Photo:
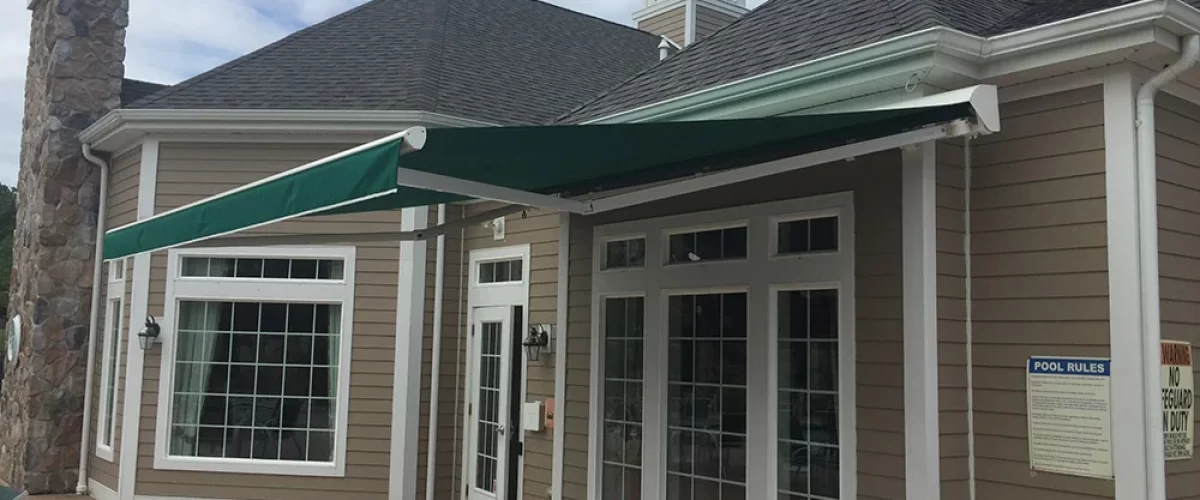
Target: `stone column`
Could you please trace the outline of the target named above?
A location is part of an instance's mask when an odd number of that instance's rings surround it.
[[[0,399],[0,479],[35,493],[69,493],[75,491],[82,426],[93,257],[98,205],[99,169],[82,158],[78,133],[118,105],[123,72],[125,29],[128,23],[128,0],[27,0],[32,18],[27,76],[9,312],[23,317],[23,338],[18,362],[9,364]]]

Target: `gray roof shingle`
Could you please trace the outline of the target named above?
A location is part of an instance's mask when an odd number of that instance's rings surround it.
[[[905,34],[937,26],[944,26],[972,34],[987,36],[1005,33],[1065,19],[1131,2],[1130,0],[771,0],[744,17],[659,64],[632,77],[616,87],[559,118],[560,123],[577,123],[650,104]],[[1200,0],[1187,0],[1199,5]]]
[[[423,110],[503,124],[545,123],[657,62],[657,36],[535,0],[375,0],[291,35],[250,54],[133,103],[130,108],[204,109]]]
[[[120,96],[122,108],[134,102],[167,87],[166,85],[149,82],[133,79],[125,78],[123,81]]]

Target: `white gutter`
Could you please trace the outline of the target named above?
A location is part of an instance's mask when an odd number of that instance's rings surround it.
[[[103,252],[107,213],[107,194],[109,178],[109,164],[104,160],[94,155],[89,144],[85,142],[82,146],[82,155],[90,162],[100,167],[99,209],[98,209],[94,255],[93,280],[87,349],[83,419],[76,491],[80,495],[88,495],[88,472],[89,460],[93,450],[90,445],[91,435],[91,404],[96,352],[95,345],[99,323],[99,317],[102,283]]]
[[[434,500],[436,470],[436,461],[439,407],[439,384],[441,364],[441,354],[443,323],[444,270],[445,260],[445,245],[446,239],[444,235],[438,235],[437,244],[433,317],[433,329],[431,393],[429,423],[429,433],[427,447],[427,472],[425,492],[426,500]],[[437,225],[442,227],[446,222],[447,204],[439,204]]]
[[[1155,96],[1160,89],[1200,62],[1200,35],[1190,35],[1184,41],[1180,59],[1142,85],[1137,94],[1136,107],[1136,136],[1137,164],[1140,283],[1141,284],[1143,381],[1146,400],[1144,406],[1146,424],[1144,437],[1147,460],[1147,484],[1146,499],[1151,500],[1165,499],[1165,473],[1161,392],[1160,345],[1161,341],[1158,226],[1156,129],[1155,120]]]

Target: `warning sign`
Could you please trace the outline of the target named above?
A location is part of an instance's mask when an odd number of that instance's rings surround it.
[[[1188,342],[1162,341],[1161,350],[1163,424],[1165,460],[1182,460],[1192,458],[1194,443],[1194,379],[1193,375],[1191,346]]]

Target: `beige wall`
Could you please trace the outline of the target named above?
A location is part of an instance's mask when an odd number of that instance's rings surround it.
[[[697,7],[696,22],[696,41],[706,38],[736,20],[736,18],[727,14],[701,6]]]
[[[124,308],[120,313],[124,322],[122,350],[117,367],[116,393],[116,427],[113,438],[113,458],[112,462],[94,455],[95,444],[98,434],[97,428],[103,400],[103,382],[104,345],[102,331],[108,320],[105,316],[107,300],[108,266],[104,266],[100,286],[101,293],[99,330],[93,346],[96,362],[94,366],[92,394],[92,418],[89,424],[91,428],[91,443],[86,451],[94,454],[89,466],[89,477],[110,489],[116,490],[119,467],[124,398],[125,362],[127,357],[130,295],[132,288],[129,284],[131,266],[126,263],[126,292]],[[135,221],[137,213],[138,181],[140,174],[140,148],[134,148],[111,158],[110,166],[106,224],[107,228],[115,228]]]
[[[890,152],[861,158],[854,162],[832,164],[671,199],[589,219],[574,218],[571,227],[571,267],[568,364],[568,402],[564,410],[567,440],[564,499],[586,500],[587,470],[588,389],[590,365],[590,286],[592,225],[847,191],[854,192],[856,227],[856,319],[859,499],[902,499],[904,494],[903,351],[902,340],[901,231],[900,161],[898,153]]]
[[[138,452],[137,494],[213,498],[248,498],[300,500],[328,498],[332,495],[352,495],[357,499],[386,498],[388,485],[396,311],[398,248],[396,243],[359,244],[356,268],[346,477],[330,478],[153,470],[153,461],[161,348],[146,354]],[[161,212],[271,175],[342,150],[348,146],[297,144],[234,144],[162,143],[160,153],[155,210]],[[399,223],[399,212],[315,218],[277,224],[254,230],[254,234],[313,232],[321,233],[395,231]],[[152,259],[148,313],[161,318],[164,310],[167,252],[156,252]]]
[[[1200,251],[1200,107],[1166,94],[1160,94],[1156,119],[1158,131],[1158,168],[1161,326],[1163,339],[1187,341],[1193,343],[1193,356],[1198,354],[1195,350],[1200,343]],[[1188,460],[1167,462],[1167,498],[1174,500],[1200,498],[1200,457]],[[1200,363],[1193,363],[1193,369],[1200,367]]]
[[[665,36],[681,46],[684,44],[685,28],[685,9],[682,4],[678,8],[666,11],[652,17],[642,20],[637,23],[637,29],[661,36]]]
[[[974,141],[971,196],[974,387],[977,492],[980,500],[1007,498],[1067,499],[1113,498],[1113,481],[1052,474],[1030,474],[1029,467],[1024,364],[1031,355],[1109,357],[1109,323],[1102,89],[1093,87],[1001,105],[1004,132]]]

